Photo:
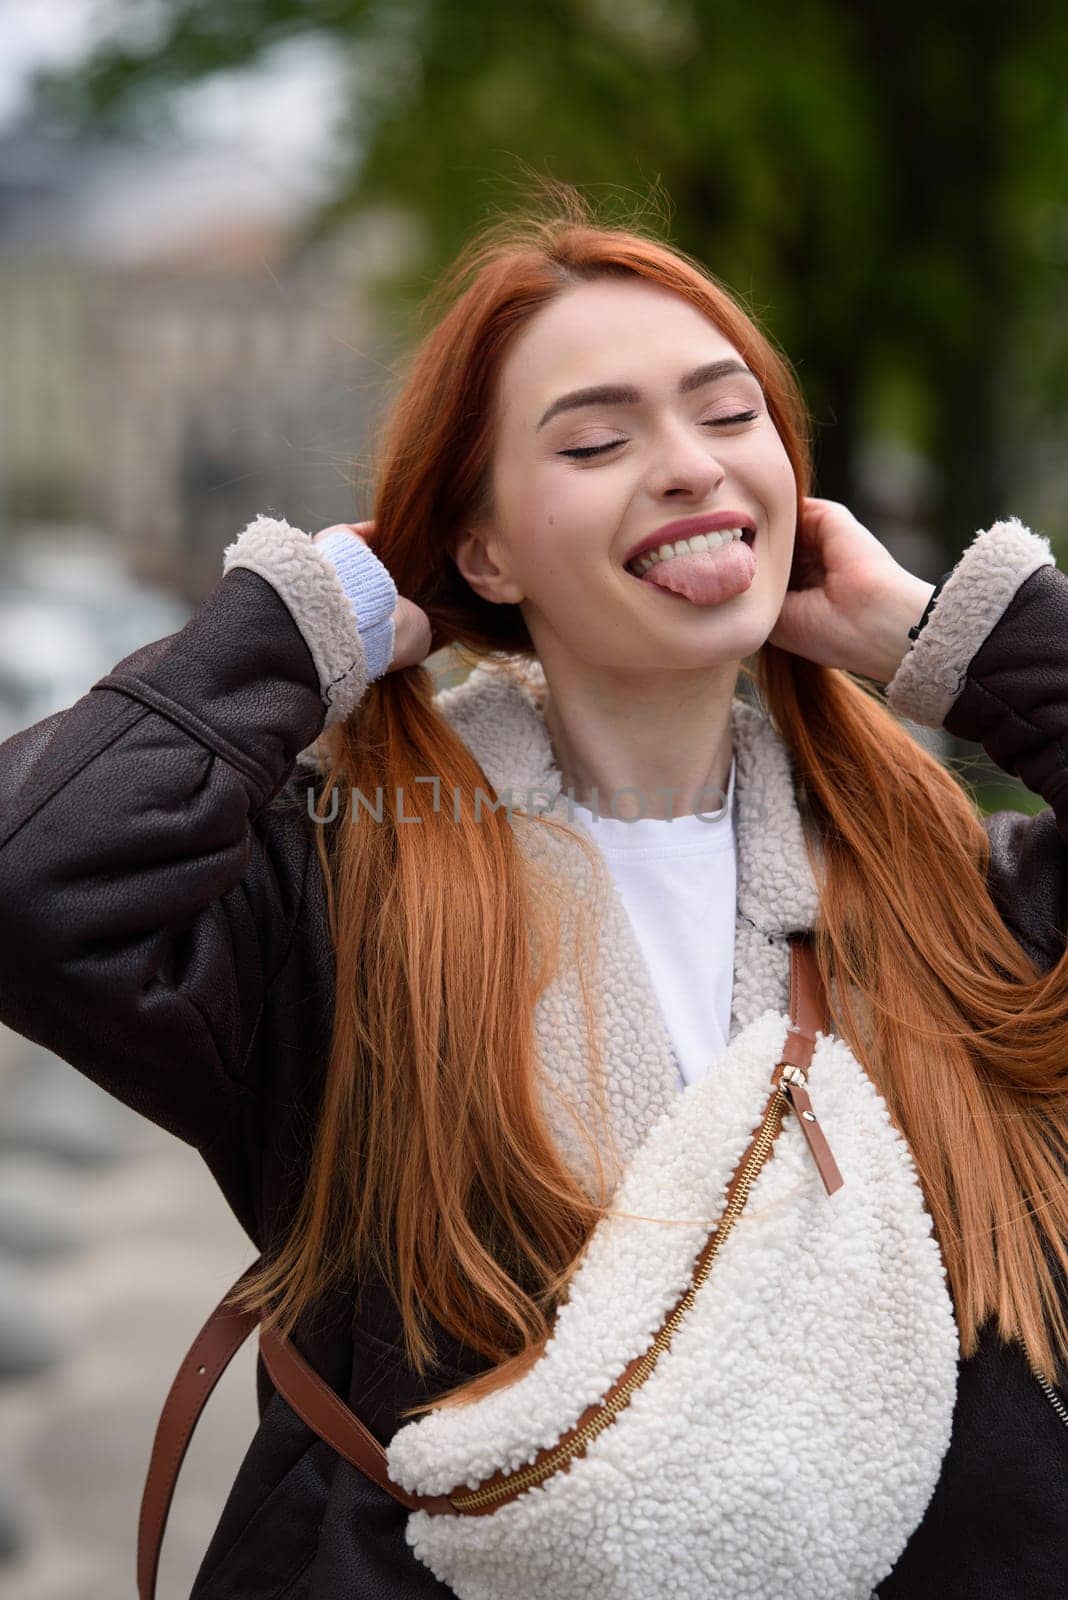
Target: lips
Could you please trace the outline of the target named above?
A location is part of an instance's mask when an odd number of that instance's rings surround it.
[[[729,510],[697,515],[672,521],[653,531],[632,548],[624,559],[624,565],[628,567],[640,556],[666,542],[686,539],[700,533],[714,532],[738,527],[743,530],[743,542],[752,545],[755,539],[756,526],[753,518],[739,510]]]

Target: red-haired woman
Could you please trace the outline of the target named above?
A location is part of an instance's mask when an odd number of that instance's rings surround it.
[[[600,226],[570,191],[556,213],[487,227],[450,272],[382,438],[372,522],[308,533],[261,515],[226,549],[222,579],[183,629],[128,656],[73,706],[6,741],[0,775],[0,1016],[199,1151],[263,1260],[242,1291],[384,1445],[397,1499],[312,1432],[258,1367],[260,1422],[197,1578],[192,1600],[414,1600],[414,1596],[826,1600],[1063,1597],[1068,1583],[1068,987],[1068,585],[1045,540],[1011,518],[978,532],[937,586],[909,574],[843,506],[811,497],[804,409],[786,363],[703,266],[639,229]],[[1037,813],[987,816],[901,719],[972,739],[1049,804]],[[798,942],[810,949],[827,1003],[803,1069],[768,1097],[793,1035]],[[445,644],[461,646],[475,670],[446,689],[420,663]]]

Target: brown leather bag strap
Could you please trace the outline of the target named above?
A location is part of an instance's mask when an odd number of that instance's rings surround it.
[[[791,1032],[795,1046],[801,1043],[796,1036],[805,1041],[800,1053],[791,1056],[791,1060],[807,1069],[810,1062],[817,1030],[829,1031],[829,1012],[826,995],[814,954],[811,935],[791,934],[789,940],[791,949],[790,984],[788,1010],[792,1025]]]
[[[225,1302],[261,1264],[258,1258],[227,1292],[200,1330],[177,1372],[160,1415],[142,1497],[138,1531],[137,1582],[139,1600],[154,1600],[159,1554],[177,1478],[198,1418],[224,1370],[259,1320],[258,1312],[241,1312]]]
[[[257,1311],[243,1312],[226,1303],[262,1265],[260,1257],[246,1269],[208,1317],[179,1368],[161,1412],[143,1492],[138,1530],[137,1583],[139,1600],[154,1600],[160,1552],[177,1478],[196,1424],[223,1371],[260,1320]],[[277,1329],[261,1329],[259,1347],[273,1385],[305,1424],[351,1464],[406,1507],[454,1515],[457,1509],[446,1496],[413,1496],[389,1479],[385,1448]],[[826,999],[808,936],[791,935],[790,1014],[792,1025],[783,1059],[808,1067],[816,1029],[830,1030]]]
[[[240,1277],[215,1308],[191,1346],[174,1379],[159,1420],[142,1498],[138,1536],[137,1579],[139,1600],[154,1600],[160,1552],[178,1475],[197,1422],[222,1373],[260,1320],[257,1311],[240,1311],[226,1302],[262,1264],[260,1257]],[[314,1370],[293,1344],[275,1329],[261,1329],[259,1346],[272,1383],[304,1423],[347,1461],[410,1510],[422,1509],[449,1514],[456,1510],[446,1496],[412,1496],[389,1478],[384,1447]]]
[[[291,1342],[273,1328],[260,1330],[260,1349],[272,1382],[298,1416],[341,1456],[410,1510],[423,1509],[453,1513],[455,1509],[445,1496],[417,1496],[404,1490],[389,1477],[385,1449],[340,1397],[310,1365]]]

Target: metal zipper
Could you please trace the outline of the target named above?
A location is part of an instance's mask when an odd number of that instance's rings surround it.
[[[1068,1428],[1068,1406],[1050,1382],[1045,1373],[1032,1363],[1023,1339],[1017,1337],[1016,1342],[1023,1353],[1030,1372],[1053,1408],[1062,1423]]]
[[[690,1284],[631,1373],[587,1423],[538,1462],[517,1471],[482,1489],[452,1493],[447,1497],[458,1512],[476,1512],[488,1506],[515,1497],[528,1488],[542,1481],[586,1449],[627,1405],[635,1390],[646,1380],[695,1301],[696,1295],[709,1275],[715,1257],[744,1207],[752,1184],[768,1158],[781,1127],[787,1104],[794,1108],[829,1194],[843,1181],[813,1113],[805,1087],[808,1075],[798,1066],[780,1063],[783,1072],[773,1085],[772,1094],[760,1125],[741,1168],[737,1184],[698,1261]],[[820,1142],[819,1153],[810,1134],[814,1131]]]
[[[1060,1396],[1042,1372],[1033,1366],[1030,1370],[1063,1424],[1068,1428],[1068,1408],[1062,1400]]]
[[[844,1183],[808,1095],[806,1070],[788,1061],[779,1061],[764,1116],[745,1156],[723,1213],[707,1240],[687,1289],[632,1372],[583,1426],[541,1460],[479,1490],[456,1491],[447,1497],[457,1512],[475,1512],[519,1495],[569,1463],[626,1408],[634,1392],[646,1380],[691,1308],[724,1241],[745,1207],[752,1186],[770,1154],[788,1105],[794,1110],[828,1196]]]
[[[541,1462],[514,1473],[489,1488],[463,1493],[452,1493],[449,1498],[458,1510],[472,1510],[515,1495],[544,1479],[584,1449],[625,1408],[634,1390],[646,1379],[695,1300],[696,1293],[708,1276],[715,1256],[743,1208],[754,1179],[768,1157],[788,1103],[786,1091],[776,1086],[731,1200],[711,1236],[689,1286],[628,1379],[602,1407],[567,1443],[552,1450]]]

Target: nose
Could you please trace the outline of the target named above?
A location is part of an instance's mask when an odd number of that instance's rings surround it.
[[[717,454],[717,443],[713,437],[694,435],[692,424],[670,418],[664,425],[663,435],[654,450],[655,464],[652,470],[650,487],[656,496],[683,495],[698,499],[704,499],[721,487],[725,478],[725,469]]]

